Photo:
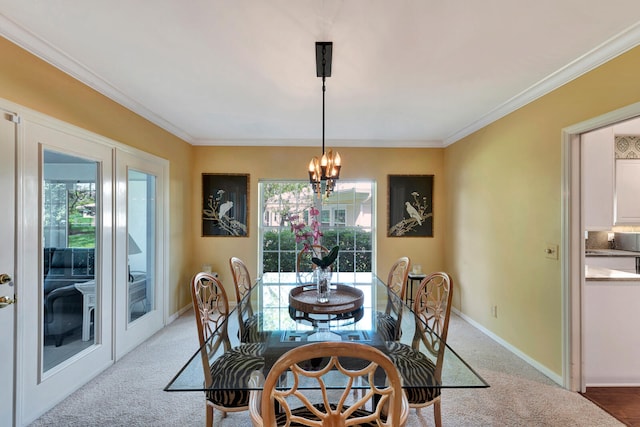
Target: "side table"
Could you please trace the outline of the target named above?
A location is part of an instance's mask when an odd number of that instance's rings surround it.
[[[418,281],[418,286],[422,280],[426,278],[426,274],[419,274],[409,273],[407,281],[408,287],[405,297],[405,302],[412,308],[414,300],[413,295],[413,287],[414,281]]]
[[[90,337],[91,312],[95,310],[96,300],[96,291],[95,280],[91,280],[89,281],[75,284],[76,289],[82,293],[83,299],[82,335],[82,341],[89,341]]]

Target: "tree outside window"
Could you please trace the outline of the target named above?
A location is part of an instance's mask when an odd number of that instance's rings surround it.
[[[44,195],[44,208],[43,212],[45,247],[62,247],[91,248],[95,247],[96,231],[96,193],[95,182],[73,182],[45,181],[43,189]]]

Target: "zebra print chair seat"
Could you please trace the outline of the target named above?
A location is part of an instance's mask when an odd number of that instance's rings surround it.
[[[262,370],[264,366],[264,344],[253,343],[251,344],[243,344],[226,352],[210,365],[210,370],[212,381],[210,389],[206,393],[206,398],[215,405],[228,408],[246,408],[249,401],[249,390],[242,390],[249,382],[252,372],[258,370]]]
[[[394,341],[400,336],[400,332],[398,326],[397,320],[392,316],[383,312],[376,311],[376,322],[377,332],[383,341]]]
[[[243,326],[241,327],[241,331],[239,331],[240,337],[241,342],[246,343],[264,343],[268,339],[269,333],[261,331],[262,319],[262,313],[256,313],[244,320],[243,321]]]
[[[388,342],[387,347],[390,358],[396,366],[403,379],[404,390],[410,405],[418,405],[435,399],[440,396],[440,383],[436,375],[436,367],[435,363],[422,353],[408,345],[397,342]],[[413,384],[430,385],[430,387],[417,387]]]

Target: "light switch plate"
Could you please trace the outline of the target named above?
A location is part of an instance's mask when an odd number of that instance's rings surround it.
[[[559,249],[557,244],[547,243],[545,250],[545,254],[546,258],[558,260],[558,251]]]

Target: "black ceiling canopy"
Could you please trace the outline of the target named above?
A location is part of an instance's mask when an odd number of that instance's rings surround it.
[[[317,77],[331,77],[332,50],[333,42],[316,42],[316,59]]]

